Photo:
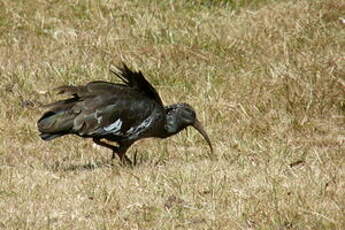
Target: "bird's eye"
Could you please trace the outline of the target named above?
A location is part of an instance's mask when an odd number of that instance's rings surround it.
[[[191,117],[195,118],[196,116],[195,112],[192,110],[187,110],[190,117]]]
[[[196,116],[194,111],[187,109],[186,109],[182,112],[182,116],[187,120],[191,120],[192,121],[194,120]]]

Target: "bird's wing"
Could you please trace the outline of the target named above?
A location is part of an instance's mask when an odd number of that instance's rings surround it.
[[[109,136],[128,137],[139,134],[138,132],[144,131],[153,121],[153,112],[158,105],[152,100],[139,99],[138,97],[133,97],[129,95],[124,95],[121,98],[107,95],[100,95],[88,98],[75,104],[73,110],[80,113],[75,118],[73,124],[73,131],[82,136],[98,136],[96,137]]]
[[[143,92],[146,96],[154,100],[163,107],[163,104],[158,92],[156,90],[145,78],[141,72],[141,71],[136,72],[131,70],[123,63],[123,67],[117,67],[114,69],[109,70],[117,76],[117,77],[123,81],[123,83],[132,88],[134,88],[138,90]]]
[[[82,101],[87,98],[94,97],[98,95],[109,95],[116,96],[121,99],[124,95],[138,94],[137,90],[122,84],[118,84],[102,81],[94,81],[82,86],[74,86],[66,85],[55,88],[58,94],[65,94],[73,97],[72,98],[57,101],[43,106],[46,107],[50,107],[56,110],[63,109],[67,106],[71,105],[70,101]]]
[[[158,92],[145,78],[141,72],[137,72],[130,70],[123,62],[123,67],[117,67],[109,70],[114,74],[121,80],[124,84],[113,83],[101,81],[94,81],[89,83],[85,86],[62,86],[54,89],[58,91],[58,94],[67,94],[76,97],[80,98],[88,96],[92,96],[100,94],[121,94],[129,92],[132,90],[136,90],[141,92],[147,97],[155,101],[163,107],[163,104]],[[46,105],[48,106],[55,105],[54,104]],[[125,91],[121,90],[125,88]]]
[[[55,134],[53,133],[74,133],[83,136],[95,136],[99,137],[112,135],[125,138],[140,133],[152,123],[149,117],[153,113],[154,109],[163,109],[155,100],[148,97],[142,92],[130,87],[104,82],[92,82],[84,86],[64,86],[58,88],[59,93],[67,93],[73,95],[72,97],[67,99],[58,101],[48,105],[51,109],[44,114],[38,122],[40,131],[43,133]]]
[[[123,81],[123,84],[118,84],[101,81],[97,81],[91,82],[84,86],[62,86],[57,88],[59,94],[67,94],[73,96],[67,99],[61,100],[45,106],[51,109],[41,117],[38,122],[39,131],[51,135],[57,132],[61,134],[74,133],[83,136],[97,136],[116,135],[126,137],[143,131],[152,122],[150,116],[154,109],[163,110],[163,105],[158,93],[148,81],[146,80],[141,72],[133,72],[123,63],[123,67],[111,71]]]
[[[115,94],[120,93],[120,94],[124,92],[123,89],[128,89],[129,87],[125,85],[121,84],[117,84],[103,81],[94,81],[89,83],[84,86],[72,86],[68,85],[62,86],[54,89],[58,91],[58,94],[65,94],[80,98],[84,97],[93,96],[101,94]]]

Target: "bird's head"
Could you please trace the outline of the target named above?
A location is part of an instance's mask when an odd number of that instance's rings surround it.
[[[177,133],[190,126],[194,127],[205,139],[210,147],[211,151],[212,152],[213,152],[213,148],[209,138],[202,125],[198,120],[196,117],[196,114],[193,108],[189,105],[185,103],[178,103],[180,104],[175,104],[165,107],[166,112],[166,116],[167,122],[165,128],[169,136],[170,136]]]

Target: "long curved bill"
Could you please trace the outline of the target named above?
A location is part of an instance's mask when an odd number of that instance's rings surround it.
[[[202,135],[207,142],[210,148],[211,152],[210,154],[209,152],[209,156],[212,157],[213,155],[213,148],[210,140],[208,136],[201,123],[197,120],[196,120],[192,126]]]

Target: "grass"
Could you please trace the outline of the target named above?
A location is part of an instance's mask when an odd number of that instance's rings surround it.
[[[344,129],[345,91],[345,25],[339,20],[344,16],[345,4],[337,0],[233,1],[99,1],[94,0],[66,1],[18,1],[2,0],[0,6],[0,132],[0,229],[345,229],[345,133]],[[195,130],[189,130],[167,140],[142,140],[129,150],[130,157],[137,151],[141,162],[133,169],[105,163],[111,154],[108,150],[95,147],[90,140],[69,136],[50,142],[40,140],[35,122],[44,111],[40,106],[58,98],[50,89],[63,84],[83,84],[93,80],[115,80],[107,69],[122,61],[143,72],[158,89],[166,104],[185,101],[193,105],[213,142],[218,160],[212,161],[207,156],[207,145]]]

